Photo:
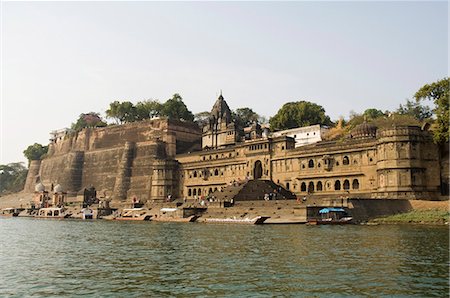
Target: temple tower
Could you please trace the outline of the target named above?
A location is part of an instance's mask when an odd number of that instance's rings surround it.
[[[221,94],[220,94],[212,109],[211,114],[209,118],[208,124],[203,128],[202,141],[202,149],[214,149],[227,146],[235,144],[238,136],[236,127],[234,123],[232,122],[231,111],[228,105]]]

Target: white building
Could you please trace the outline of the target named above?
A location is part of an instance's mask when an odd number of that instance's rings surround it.
[[[287,136],[291,137],[295,139],[295,147],[298,147],[319,142],[322,141],[322,137],[327,128],[322,127],[318,124],[316,125],[308,126],[304,127],[300,127],[286,130],[274,132],[272,134],[273,137],[283,136]]]

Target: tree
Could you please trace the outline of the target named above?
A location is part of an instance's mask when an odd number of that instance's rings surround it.
[[[162,105],[161,103],[156,100],[146,100],[148,101],[138,102],[135,106],[135,120],[138,121],[144,120],[146,119],[150,119],[157,116],[161,113]]]
[[[26,168],[20,161],[19,163],[12,163],[5,165],[0,165],[0,193],[17,192],[23,189],[25,182],[28,170]]]
[[[106,116],[109,118],[117,119],[115,120],[120,123],[124,123],[136,121],[137,116],[136,115],[136,109],[132,102],[126,101],[123,102],[115,101],[111,103],[110,102],[110,107],[106,112]]]
[[[400,104],[399,108],[397,109],[397,113],[403,115],[409,115],[415,118],[420,121],[422,121],[431,118],[432,114],[432,113],[429,107],[421,105],[420,102],[416,101],[407,100],[405,105]]]
[[[166,116],[170,119],[190,121],[194,121],[194,116],[191,111],[189,111],[187,107],[182,100],[182,97],[177,93],[175,94],[174,94],[172,98],[168,100],[162,105],[161,114],[162,116]]]
[[[209,118],[211,114],[210,112],[206,111],[202,112],[200,112],[195,114],[194,117],[194,122],[197,123],[200,128],[202,128],[206,125],[208,124]]]
[[[42,159],[47,152],[48,150],[48,146],[42,146],[41,144],[35,143],[35,144],[28,146],[23,152],[24,156],[29,160],[27,161],[38,160]]]
[[[76,131],[79,131],[85,128],[90,127],[103,127],[107,125],[101,118],[98,113],[92,112],[90,112],[86,114],[82,113],[80,115],[76,122],[72,124],[71,128]]]
[[[386,114],[380,110],[373,108],[369,108],[364,111],[363,116],[364,116],[368,119],[375,119],[381,117],[386,116]]]
[[[232,113],[232,117],[236,125],[236,126],[244,128],[245,127],[249,126],[254,122],[259,120],[260,116],[250,108],[244,107],[246,108],[240,108],[236,109],[236,111]]]
[[[282,108],[278,111],[276,115],[270,118],[269,122],[272,130],[280,130],[312,125],[319,124],[328,126],[332,125],[330,118],[326,115],[323,107],[314,103],[306,101],[300,101],[296,102],[291,102],[284,104]]]
[[[416,101],[427,100],[432,100],[435,106],[433,111],[436,116],[436,128],[434,131],[434,141],[439,144],[449,141],[449,108],[450,84],[450,80],[448,77],[430,84],[427,84],[423,86],[415,93],[414,97]]]

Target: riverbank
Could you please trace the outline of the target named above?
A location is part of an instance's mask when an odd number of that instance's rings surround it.
[[[410,203],[413,209],[409,212],[383,217],[377,218],[370,221],[370,223],[389,224],[427,224],[444,225],[448,225],[450,220],[450,208],[449,201],[433,201],[415,200],[411,200]]]
[[[432,209],[430,210],[414,210],[410,212],[374,219],[368,222],[371,223],[388,224],[427,224],[444,225],[448,225],[450,218],[450,213],[446,210]]]

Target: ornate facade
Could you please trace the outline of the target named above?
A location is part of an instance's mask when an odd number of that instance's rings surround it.
[[[365,122],[353,130],[345,140],[335,141],[323,141],[295,148],[295,139],[286,135],[276,136],[265,133],[256,122],[246,132],[247,138],[232,121],[230,109],[221,94],[213,107],[209,121],[202,131],[194,124],[163,119],[95,129],[87,129],[78,133],[51,140],[48,157],[40,162],[32,162],[25,190],[33,191],[35,182],[40,181],[48,188],[53,184],[61,184],[67,192],[68,198],[83,194],[83,189],[93,186],[101,194],[117,202],[126,202],[137,196],[141,201],[163,200],[169,195],[174,198],[193,198],[204,196],[227,187],[230,183],[252,179],[270,180],[298,196],[377,198],[413,198],[430,199],[439,197],[442,170],[437,147],[433,144],[429,132],[413,126],[392,127],[380,130]]]

